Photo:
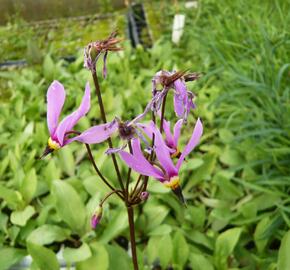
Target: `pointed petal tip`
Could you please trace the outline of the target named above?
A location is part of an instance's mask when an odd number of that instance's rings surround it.
[[[172,189],[173,192],[177,197],[181,203],[185,206],[187,206],[186,201],[183,195],[182,190],[180,186],[175,187],[177,188]]]
[[[47,145],[43,153],[43,154],[37,159],[42,160],[48,155],[54,151],[54,149],[52,149],[48,146]]]

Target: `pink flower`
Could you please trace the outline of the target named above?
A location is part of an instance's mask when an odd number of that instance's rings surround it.
[[[143,175],[151,176],[163,183],[166,186],[172,189],[175,194],[184,202],[180,186],[180,182],[178,174],[181,166],[185,158],[195,147],[198,143],[200,139],[203,132],[203,127],[200,119],[198,119],[193,131],[192,135],[188,143],[183,150],[175,165],[173,162],[170,151],[160,132],[152,121],[147,127],[148,130],[144,130],[147,135],[149,130],[155,134],[155,143],[154,148],[156,155],[158,161],[159,161],[158,165],[157,163],[151,164],[144,156],[141,149],[140,142],[138,138],[132,140],[132,145],[133,153],[131,154],[124,151],[119,152],[121,157],[127,165],[129,167]],[[177,140],[179,136],[179,130],[176,133]],[[172,142],[174,142],[174,138],[172,138]]]
[[[86,85],[85,92],[80,105],[78,109],[66,117],[59,123],[59,117],[63,107],[65,99],[65,91],[63,86],[59,81],[54,81],[50,86],[47,93],[47,123],[50,135],[48,141],[48,145],[42,157],[74,141],[78,141],[89,144],[99,143],[107,139],[111,134],[117,130],[118,126],[115,120],[113,122],[92,127],[82,133],[77,132],[73,130],[74,127],[82,117],[86,115],[90,108],[90,87],[88,82]],[[72,134],[76,134],[78,135],[72,138],[68,136]]]
[[[152,80],[153,88],[152,92],[153,96],[152,101],[152,110],[157,111],[160,109],[163,100],[166,95],[170,89],[174,89],[174,109],[177,116],[182,119],[186,122],[191,109],[195,109],[195,105],[193,102],[194,95],[192,92],[188,91],[185,82],[195,80],[199,78],[198,74],[193,73],[185,74],[185,72],[170,72],[162,70],[156,73]],[[162,89],[160,90],[157,89],[158,85],[162,85]]]

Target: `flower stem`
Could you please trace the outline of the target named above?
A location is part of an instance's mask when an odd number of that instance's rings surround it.
[[[92,75],[94,82],[99,105],[101,116],[103,123],[107,123],[106,115],[103,103],[102,96],[100,90],[97,74],[95,71],[92,71]],[[117,176],[119,182],[122,190],[124,191],[125,190],[121,175],[119,169],[116,158],[115,154],[111,154],[114,166]],[[108,138],[107,141],[110,148],[113,148],[113,146],[111,138]]]
[[[103,204],[111,195],[115,194],[119,195],[120,192],[122,195],[122,191],[120,190],[114,190],[110,192],[101,200],[101,203],[100,201],[99,205],[101,208]]]
[[[136,249],[135,235],[134,218],[134,211],[132,206],[128,206],[127,208],[128,216],[129,225],[130,233],[130,239],[132,255],[132,259],[134,267],[134,270],[138,270],[138,263]]]
[[[164,118],[166,103],[167,93],[166,93],[163,99],[162,108],[161,114],[160,127],[160,133],[164,132],[163,131],[163,126]]]
[[[131,174],[131,170],[132,171],[130,167],[128,170],[127,176],[126,187],[126,199],[128,203],[129,197],[129,186]],[[129,139],[128,141],[128,145],[130,153],[132,154],[133,150],[132,149],[131,141]]]
[[[86,148],[88,153],[89,159],[91,162],[96,172],[103,181],[113,192],[118,192],[115,189],[102,174],[98,168],[93,157],[89,144],[85,144]],[[123,195],[122,197],[119,193],[115,193],[122,199],[123,199]]]

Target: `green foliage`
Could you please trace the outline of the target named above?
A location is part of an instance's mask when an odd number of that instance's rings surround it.
[[[285,11],[290,9],[288,1],[270,1],[262,5],[260,1],[225,1],[222,5],[217,1],[206,0],[200,2],[197,11],[181,9],[187,15],[185,32],[180,45],[175,47],[168,41],[171,19],[167,15],[175,12],[166,8],[160,23],[168,26],[159,41],[149,51],[139,47],[134,50],[125,42],[123,53],[108,55],[108,79],[100,82],[109,121],[117,115],[123,119],[129,119],[141,112],[150,96],[152,75],[159,69],[188,69],[203,72],[203,77],[197,82],[189,83],[189,89],[197,94],[197,110],[190,116],[188,125],[182,130],[184,137],[183,146],[187,141],[197,116],[201,116],[205,127],[201,143],[186,161],[180,175],[187,204],[187,209],[180,205],[168,190],[152,179],[148,182],[150,195],[147,202],[135,209],[136,217],[136,235],[140,269],[155,267],[180,269],[190,267],[195,270],[214,269],[288,269],[290,213],[289,195],[290,155],[289,61],[289,14]],[[97,265],[99,269],[132,269],[131,263],[125,247],[129,236],[126,212],[124,207],[113,195],[104,207],[104,214],[101,222],[95,231],[89,229],[89,218],[101,199],[108,190],[95,175],[86,156],[85,150],[79,143],[73,143],[41,161],[37,160],[45,146],[48,136],[45,120],[45,93],[52,79],[58,79],[66,86],[67,98],[62,117],[78,106],[86,81],[91,81],[89,72],[82,68],[82,51],[76,52],[76,43],[71,41],[81,32],[85,35],[93,30],[90,25],[79,31],[71,30],[67,38],[59,37],[52,30],[46,42],[52,47],[43,53],[44,58],[40,64],[8,72],[0,72],[0,156],[1,160],[0,167],[0,268],[6,269],[18,261],[28,252],[34,260],[34,269],[42,269],[49,264],[52,269],[59,269],[55,254],[63,248],[63,255],[68,263],[75,263],[78,270],[92,269]],[[117,185],[110,161],[105,158],[106,145],[93,146],[93,154],[102,172]],[[100,121],[98,109],[93,105],[88,117],[79,123],[78,129],[83,130]],[[57,60],[60,53],[72,52],[78,56],[76,61],[70,64]],[[16,52],[25,45],[13,37]],[[174,113],[166,112],[167,119],[175,119]],[[154,19],[151,11],[149,20],[158,19],[158,11]],[[98,103],[96,97],[92,94],[92,104]],[[88,36],[80,40],[83,45],[88,41]]]

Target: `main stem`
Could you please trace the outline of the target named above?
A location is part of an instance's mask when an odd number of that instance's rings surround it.
[[[138,270],[138,263],[136,249],[135,235],[134,218],[134,211],[132,206],[129,206],[127,207],[128,217],[129,224],[130,236],[131,249],[132,255],[132,259],[134,267],[134,270]]]
[[[97,71],[92,71],[92,75],[94,82],[99,105],[101,116],[103,123],[107,123],[106,115],[103,103],[99,85],[98,78],[96,72]],[[124,185],[122,179],[118,166],[115,154],[111,154],[114,166],[117,176],[119,182],[122,190],[125,191]],[[111,138],[109,137],[107,140],[108,144],[110,148],[113,148],[113,146]]]

